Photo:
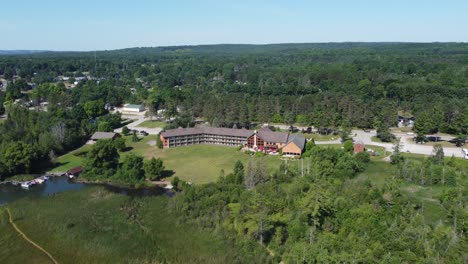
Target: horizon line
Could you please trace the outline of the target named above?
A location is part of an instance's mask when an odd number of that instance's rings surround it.
[[[112,51],[128,49],[145,48],[156,48],[179,47],[186,47],[209,46],[236,45],[255,46],[281,45],[296,44],[298,45],[303,44],[343,44],[347,43],[354,44],[417,44],[468,44],[468,41],[322,41],[316,42],[284,42],[262,43],[214,43],[192,44],[179,44],[171,45],[149,46],[139,46],[127,47],[111,49],[100,49],[78,50],[72,50],[36,49],[0,49],[0,51],[11,52],[19,51],[36,52],[91,52]]]

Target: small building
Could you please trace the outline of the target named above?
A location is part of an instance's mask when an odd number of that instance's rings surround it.
[[[124,105],[124,106],[122,110],[124,112],[141,112],[145,110],[145,107],[142,105],[131,104],[128,104]]]
[[[365,150],[365,146],[363,142],[361,141],[357,141],[354,145],[354,153],[356,154],[360,152],[364,152]]]
[[[91,139],[92,141],[96,141],[100,139],[109,139],[113,140],[120,137],[120,135],[119,133],[109,132],[96,132],[92,135]]]
[[[305,141],[306,143],[305,137],[301,134],[294,134],[296,135],[291,135],[289,140],[287,144],[282,148],[282,152],[284,156],[285,155],[301,156],[301,155],[305,147]]]
[[[73,168],[67,171],[66,174],[69,177],[76,177],[80,175],[82,171],[82,167],[80,166]]]

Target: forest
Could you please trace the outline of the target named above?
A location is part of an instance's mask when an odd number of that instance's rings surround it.
[[[440,132],[466,139],[468,131],[468,45],[456,43],[328,43],[324,44],[231,45],[160,47],[88,52],[51,52],[0,56],[0,115],[5,115],[0,124],[0,180],[19,174],[43,172],[47,170],[56,157],[82,146],[95,131],[109,131],[122,125],[122,116],[106,111],[105,105],[120,106],[126,103],[145,104],[150,116],[161,110],[174,122],[167,127],[192,126],[195,119],[207,120],[212,126],[250,128],[262,123],[282,123],[317,127],[319,132],[348,131],[352,128],[375,128],[383,135],[397,124],[399,115],[415,117],[413,130],[417,137]],[[308,143],[306,152],[300,162],[284,162],[272,172],[266,171],[262,157],[255,157],[246,162],[236,162],[232,173],[221,172],[217,182],[193,186],[182,181],[173,181],[178,193],[168,200],[164,208],[180,222],[235,241],[240,253],[258,262],[315,263],[346,262],[369,263],[463,263],[467,261],[468,201],[467,175],[468,169],[465,161],[444,156],[442,147],[436,146],[431,157],[408,156],[395,150],[390,162],[370,160],[368,153],[352,155],[352,150],[317,146]],[[125,183],[160,177],[164,166],[160,160],[144,161],[142,157],[128,154],[119,165],[119,146],[103,141],[90,151],[86,159],[84,177],[93,180],[112,179]],[[431,194],[419,198],[421,191]]]
[[[168,117],[182,117],[181,127],[189,125],[191,120],[202,116],[214,126],[234,127],[249,127],[254,123],[280,123],[312,125],[323,131],[353,127],[362,128],[375,128],[383,134],[398,121],[398,111],[416,117],[415,131],[420,137],[430,133],[443,132],[466,138],[468,131],[468,67],[468,46],[464,44],[448,43],[421,44],[401,43],[332,43],[327,44],[240,45],[191,46],[129,49],[93,52],[51,52],[0,57],[0,73],[7,85],[0,93],[0,115],[10,106],[7,122],[0,126],[1,157],[14,156],[8,149],[24,150],[25,159],[14,164],[21,164],[17,169],[0,162],[0,175],[8,175],[34,170],[37,162],[76,147],[98,128],[97,122],[110,118],[104,108],[105,103],[117,106],[127,103],[144,103],[152,113],[164,108]],[[17,100],[37,109],[41,102],[48,102],[49,112],[29,112],[18,108],[13,103]],[[79,79],[75,88],[67,86]],[[60,81],[60,76],[68,77],[68,81]],[[30,146],[20,146],[26,142]],[[39,140],[40,136],[48,139]]]

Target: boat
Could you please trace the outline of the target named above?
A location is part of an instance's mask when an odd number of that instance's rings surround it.
[[[44,181],[45,181],[49,180],[50,176],[46,175],[45,175],[42,177]]]
[[[25,189],[29,189],[30,185],[31,185],[30,182],[22,182],[21,184],[21,188]]]
[[[35,182],[41,184],[45,182],[45,180],[41,178],[37,178],[36,180],[35,178]]]

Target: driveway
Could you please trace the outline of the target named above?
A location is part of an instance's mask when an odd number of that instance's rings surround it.
[[[400,139],[401,152],[420,154],[427,155],[427,156],[432,155],[433,150],[433,146],[426,145],[422,144],[418,144],[411,139],[415,136],[413,135],[409,135],[406,133],[396,132],[398,133],[393,133],[396,137]],[[388,151],[393,151],[393,143],[386,143],[374,142],[370,139],[376,135],[376,130],[372,130],[368,132],[365,132],[361,130],[352,130],[352,137],[356,140],[354,141],[360,140],[366,145],[374,145],[384,147]],[[460,148],[454,147],[443,147],[444,153],[447,158],[453,156],[463,158],[463,155]]]

